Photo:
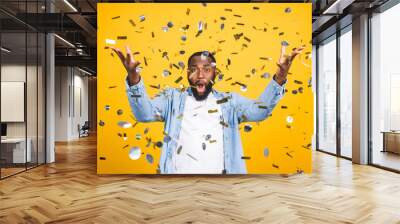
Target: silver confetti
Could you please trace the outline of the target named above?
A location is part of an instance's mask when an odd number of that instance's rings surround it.
[[[203,51],[205,52],[202,52],[201,56],[201,60],[207,60],[209,56],[209,52],[207,51]]]
[[[168,27],[162,27],[162,31],[164,32],[168,32]]]
[[[293,119],[294,120],[292,116],[287,116],[286,120],[288,124],[289,123],[293,123]]]
[[[119,121],[118,124],[119,127],[124,128],[131,128],[132,126],[133,125],[129,122],[123,121]]]
[[[203,31],[203,27],[204,25],[202,21],[201,20],[198,24],[198,31],[201,32]]]
[[[206,149],[206,145],[203,141],[202,145],[202,149],[205,150]]]
[[[247,90],[247,86],[243,85],[241,85],[240,89],[242,92],[246,92]]]
[[[169,70],[165,69],[164,68],[162,75],[164,77],[166,77],[170,75],[171,73]]]
[[[267,72],[263,74],[262,77],[262,78],[269,79],[271,75],[269,75],[271,74]]]
[[[264,150],[264,157],[268,157],[269,155],[269,150],[270,149],[266,148]]]
[[[136,160],[140,158],[141,154],[141,149],[139,147],[135,146],[133,148],[132,146],[129,152],[129,158],[132,160]]]
[[[172,22],[168,22],[167,25],[167,27],[172,28],[173,27],[173,23]]]
[[[182,35],[181,38],[182,41],[186,41],[187,39],[186,35]]]
[[[211,140],[211,135],[209,134],[207,134],[205,138],[205,139],[207,142],[210,138]]]
[[[146,159],[149,164],[152,164],[154,161],[153,156],[149,154],[146,154]]]
[[[249,124],[245,124],[244,127],[244,131],[246,132],[250,132],[252,130],[252,126]]]
[[[110,110],[110,105],[105,105],[105,107],[104,107],[106,111]]]
[[[135,138],[137,139],[135,140],[141,140],[141,138],[142,138],[140,134],[136,134]]]
[[[105,125],[104,121],[100,120],[99,123],[100,126],[104,126]]]
[[[183,70],[185,67],[185,63],[183,61],[179,61],[178,63],[179,67],[181,67]]]
[[[140,23],[141,22],[145,21],[145,17],[146,16],[143,15],[139,16]]]

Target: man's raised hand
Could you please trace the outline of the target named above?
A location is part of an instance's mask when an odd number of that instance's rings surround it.
[[[281,85],[286,81],[287,75],[293,60],[294,60],[295,57],[302,52],[305,47],[306,46],[302,46],[298,48],[294,48],[292,51],[290,55],[286,55],[286,46],[282,45],[281,50],[280,57],[277,64],[278,68],[276,73],[275,80],[277,82]]]
[[[138,66],[141,63],[139,62],[134,60],[133,56],[129,47],[127,45],[126,48],[126,57],[124,54],[119,48],[111,47],[112,50],[117,54],[125,68],[128,74],[128,80],[130,85],[134,85],[138,83],[140,80],[140,76],[137,70]]]

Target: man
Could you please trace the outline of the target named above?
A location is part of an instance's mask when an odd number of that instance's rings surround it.
[[[194,53],[188,60],[188,79],[190,87],[183,91],[178,89],[168,88],[151,100],[146,93],[145,87],[137,68],[140,63],[134,60],[130,50],[127,46],[125,56],[119,48],[112,48],[121,60],[128,73],[126,81],[127,94],[132,111],[139,122],[165,121],[164,134],[166,134],[159,163],[160,172],[167,174],[219,174],[223,173],[234,174],[243,174],[247,173],[245,162],[242,158],[243,152],[238,125],[242,122],[262,121],[267,118],[283,95],[288,71],[293,60],[305,47],[295,48],[289,56],[285,55],[286,46],[282,46],[277,72],[258,100],[251,100],[234,93],[223,93],[212,89],[216,74],[216,61],[213,55],[206,51]]]

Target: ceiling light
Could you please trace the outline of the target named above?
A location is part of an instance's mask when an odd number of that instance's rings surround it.
[[[74,12],[78,12],[78,10],[69,2],[67,1],[69,0],[64,0],[64,3],[68,5]]]
[[[73,48],[75,48],[75,45],[74,45],[65,39],[60,36],[56,34],[53,35],[58,38],[58,39],[62,41]]]
[[[10,53],[12,51],[4,47],[1,47],[1,51],[3,51],[7,53]]]
[[[94,75],[93,74],[89,72],[78,67],[77,66],[78,70],[79,70],[84,73],[90,76]]]

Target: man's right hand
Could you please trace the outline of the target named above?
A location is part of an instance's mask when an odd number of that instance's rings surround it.
[[[137,70],[138,66],[141,63],[139,62],[134,60],[130,49],[127,45],[126,47],[126,56],[124,55],[122,51],[118,48],[111,47],[112,50],[118,55],[128,74],[128,79],[129,85],[133,85],[137,84],[140,80],[140,75]]]

